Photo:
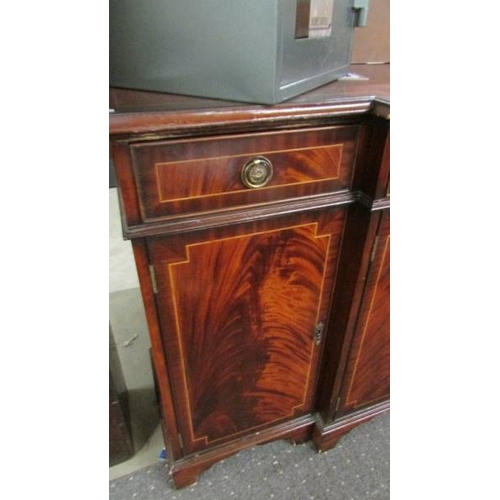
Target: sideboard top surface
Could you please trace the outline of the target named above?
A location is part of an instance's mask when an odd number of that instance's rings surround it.
[[[389,96],[390,65],[352,65],[349,72],[364,77],[360,79],[338,80],[279,104],[271,105],[262,105],[210,99],[155,92],[116,88],[110,88],[109,102],[110,114],[110,136],[127,136],[139,134],[149,134],[179,131],[188,128],[223,125],[227,123],[249,123],[274,121],[290,117],[303,118],[333,114],[365,113],[371,110],[375,101],[389,105]]]

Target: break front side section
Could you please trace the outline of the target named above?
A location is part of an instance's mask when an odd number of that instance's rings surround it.
[[[375,214],[377,231],[372,247],[369,267],[355,329],[355,333],[349,355],[349,360],[339,402],[339,415],[346,414],[385,403],[389,400],[390,392],[390,243],[390,208]]]
[[[358,203],[350,208],[346,224],[346,230],[339,258],[339,273],[332,303],[330,334],[327,339],[318,405],[318,424],[313,437],[316,447],[322,451],[333,447],[340,437],[355,426],[389,409],[390,399],[390,198],[389,187],[390,167],[389,120],[384,117],[377,117],[366,123],[363,133],[365,146],[359,158],[353,185],[361,195]]]
[[[388,408],[390,396],[390,181],[390,126],[388,120],[383,121],[379,119],[372,133],[366,161],[368,166],[362,176],[356,181],[372,199],[371,204],[365,215],[369,221],[367,235],[364,242],[364,252],[358,277],[358,299],[353,300],[351,316],[354,327],[347,357],[347,362],[336,404],[337,409],[336,418],[363,411],[373,414]]]

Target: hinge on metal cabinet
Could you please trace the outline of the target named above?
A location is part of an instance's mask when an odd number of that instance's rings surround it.
[[[377,235],[375,238],[375,239],[372,250],[370,258],[370,262],[374,262],[373,261],[375,257],[376,252],[378,245],[379,240],[379,236]]]
[[[153,265],[149,265],[149,267],[153,291],[156,295],[158,292],[158,288],[157,283],[155,270]]]
[[[354,0],[354,4],[353,7],[356,12],[356,16],[355,27],[365,27],[367,24],[368,12],[369,4],[369,0]]]
[[[184,449],[184,446],[182,437],[180,433],[178,433],[178,437],[181,449]]]

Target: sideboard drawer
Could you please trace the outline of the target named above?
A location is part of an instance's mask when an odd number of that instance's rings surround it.
[[[131,155],[141,214],[144,221],[177,215],[236,207],[348,189],[351,182],[356,146],[357,126],[334,127],[269,133],[261,133],[186,140],[139,143],[131,146]],[[263,185],[254,187],[243,179],[242,171],[246,167],[251,180],[267,180]]]

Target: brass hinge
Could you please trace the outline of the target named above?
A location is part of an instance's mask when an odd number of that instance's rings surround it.
[[[155,270],[153,265],[149,265],[149,267],[151,279],[153,291],[156,295],[158,292],[158,288],[157,283]]]
[[[377,235],[374,242],[370,258],[370,262],[373,262],[375,258],[375,256],[379,241],[379,235]]]
[[[337,397],[335,409],[335,411],[339,411],[338,410],[340,406],[341,398],[339,397],[341,396]]]
[[[314,333],[314,340],[316,345],[320,345],[322,341],[323,337],[324,327],[325,326],[323,322],[320,322],[320,323],[316,325]]]
[[[178,433],[178,437],[181,449],[184,449],[184,445],[182,437],[180,433]]]

